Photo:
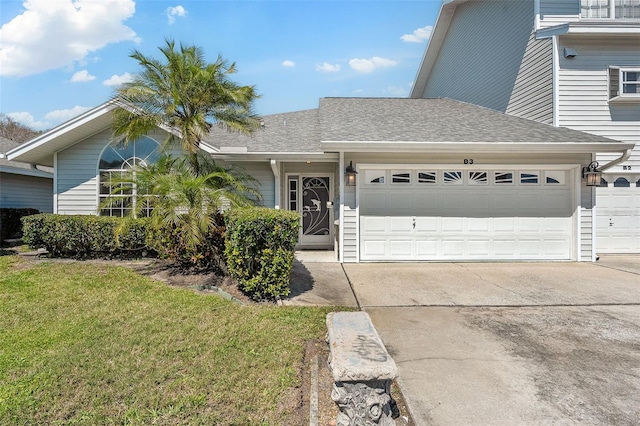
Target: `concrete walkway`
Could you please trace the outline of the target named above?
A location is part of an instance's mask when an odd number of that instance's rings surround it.
[[[579,424],[634,424],[640,416],[640,313],[640,256],[603,256],[598,263],[445,263],[345,264],[344,269],[336,262],[321,262],[304,259],[298,260],[300,277],[310,276],[311,285],[304,286],[286,303],[360,306],[369,313],[387,348],[398,364],[400,375],[398,380],[412,415],[418,425],[449,425],[486,424],[496,425]]]

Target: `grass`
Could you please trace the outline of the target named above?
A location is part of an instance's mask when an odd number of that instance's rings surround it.
[[[15,256],[0,256],[0,424],[204,424],[243,425],[296,424],[297,391],[304,341],[324,336],[324,318],[329,309],[237,305],[216,296],[203,296],[188,290],[175,289],[136,274],[129,269],[80,263],[28,263]]]

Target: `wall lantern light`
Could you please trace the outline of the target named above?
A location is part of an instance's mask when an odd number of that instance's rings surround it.
[[[356,176],[358,172],[357,173],[353,167],[352,162],[351,160],[350,163],[346,168],[345,172],[346,182],[346,186],[356,186]]]
[[[597,161],[593,161],[586,167],[582,167],[582,178],[586,180],[586,186],[600,186],[601,180],[602,172],[597,169],[599,165]]]

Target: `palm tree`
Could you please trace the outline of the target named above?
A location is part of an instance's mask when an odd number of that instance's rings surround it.
[[[221,225],[218,213],[226,207],[246,207],[252,205],[262,197],[256,188],[256,179],[232,167],[224,167],[216,163],[207,154],[197,153],[192,157],[184,157],[176,158],[167,154],[161,156],[155,164],[143,166],[137,166],[123,176],[112,180],[112,196],[105,199],[100,208],[124,202],[131,207],[131,213],[116,230],[118,235],[126,231],[132,220],[138,217],[150,216],[150,228],[165,246],[166,251],[175,257],[186,256],[195,263],[200,260],[199,253],[205,246],[210,255],[221,255],[221,247],[215,247],[215,243],[207,245],[207,238]],[[195,159],[199,173],[195,173],[192,167]],[[219,249],[220,253],[210,253]]]
[[[117,90],[115,98],[118,106],[114,111],[113,126],[114,136],[127,143],[145,135],[158,127],[175,130],[179,133],[183,149],[189,156],[193,167],[198,174],[196,155],[199,150],[199,144],[215,124],[226,130],[250,133],[259,126],[259,120],[252,110],[253,101],[258,98],[254,86],[242,86],[230,80],[229,76],[237,71],[234,63],[230,63],[219,56],[214,63],[206,63],[202,49],[193,45],[182,45],[177,49],[174,41],[167,38],[165,46],[158,48],[164,57],[163,61],[148,57],[136,50],[129,56],[138,61],[143,70],[132,82],[124,84]]]

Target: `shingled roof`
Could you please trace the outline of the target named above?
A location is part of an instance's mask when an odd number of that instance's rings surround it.
[[[43,177],[52,178],[53,169],[48,167],[35,168],[28,164],[16,161],[11,161],[5,158],[0,158],[0,170],[1,172]],[[0,136],[0,154],[5,154],[10,150],[19,146],[21,144],[14,141]]]
[[[419,142],[423,148],[429,144],[456,143],[502,144],[588,144],[610,145],[622,148],[622,143],[606,138],[566,128],[552,126],[451,99],[365,98],[321,98],[318,109],[264,116],[262,127],[250,136],[226,132],[216,127],[205,142],[223,152],[284,153],[322,152],[323,143],[335,149],[343,142],[400,143]]]
[[[263,116],[261,127],[249,136],[237,133],[227,132],[215,126],[205,140],[206,143],[223,151],[233,151],[242,148],[246,148],[248,152],[262,152],[317,153],[321,152],[320,143],[320,124],[317,109]]]

